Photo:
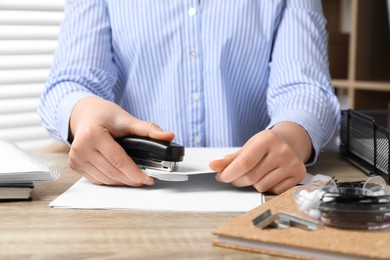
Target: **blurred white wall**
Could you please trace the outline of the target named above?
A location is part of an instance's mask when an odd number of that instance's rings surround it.
[[[12,141],[27,151],[33,151],[52,142],[52,140],[43,128],[39,117],[36,111],[41,93],[49,71],[57,43],[60,22],[62,22],[65,0],[0,0],[0,139]]]

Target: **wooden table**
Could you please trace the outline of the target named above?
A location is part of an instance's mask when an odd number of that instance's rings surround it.
[[[0,203],[0,259],[132,259],[222,259],[281,259],[269,256],[212,246],[213,236],[210,232],[215,228],[238,214],[212,213],[188,213],[136,211],[61,209],[53,209],[48,206],[49,202],[61,194],[81,177],[67,167],[67,153],[51,153],[43,156],[61,167],[62,173],[58,181],[52,182],[37,183],[33,193],[33,201],[29,202]],[[336,176],[338,180],[363,180],[366,176],[346,162],[339,159],[337,153],[333,152],[322,153],[316,166],[308,169],[309,173],[319,173]]]

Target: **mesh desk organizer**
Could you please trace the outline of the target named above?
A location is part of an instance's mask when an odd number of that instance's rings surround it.
[[[390,184],[390,162],[389,158],[390,136],[389,130],[390,128],[390,110],[341,110],[341,117],[340,140],[340,152],[342,157],[370,176],[375,175],[379,175],[383,177],[388,184]]]

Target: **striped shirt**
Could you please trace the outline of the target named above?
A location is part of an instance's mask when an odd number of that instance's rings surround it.
[[[292,121],[304,127],[310,136],[316,153],[333,135],[339,123],[339,105],[331,84],[328,66],[326,24],[320,0],[171,0],[167,1],[149,0],[68,0],[58,46],[52,68],[43,93],[38,111],[43,120],[43,124],[56,139],[67,141],[69,117],[74,104],[83,97],[94,95],[115,102],[137,118],[154,122],[164,129],[175,132],[175,141],[186,146],[208,146],[213,147],[242,146],[251,136],[282,121]]]

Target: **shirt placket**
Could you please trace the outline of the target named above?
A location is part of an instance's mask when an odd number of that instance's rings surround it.
[[[190,141],[192,146],[204,146],[205,142],[204,123],[204,108],[203,91],[202,68],[202,57],[200,24],[201,20],[199,0],[192,1],[188,1],[184,11],[186,12],[185,25],[185,39],[186,37],[185,47],[184,62],[186,63],[187,71],[186,78],[187,76],[187,98],[189,106],[189,127]]]

